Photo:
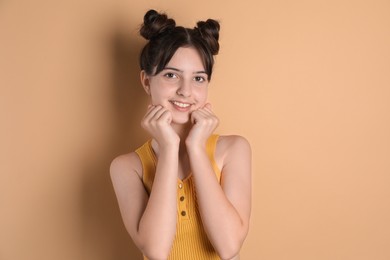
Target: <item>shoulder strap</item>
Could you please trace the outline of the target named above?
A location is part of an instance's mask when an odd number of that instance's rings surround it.
[[[156,164],[155,159],[152,153],[150,144],[152,140],[149,140],[140,147],[135,151],[139,157],[141,161],[143,169],[142,178],[145,187],[148,193],[150,194],[156,168]]]
[[[150,139],[135,151],[139,157],[141,161],[143,168],[142,179],[145,187],[148,193],[150,194],[153,182],[156,169],[156,160],[153,150],[152,152],[151,141]],[[206,151],[209,159],[211,163],[213,169],[219,182],[221,177],[221,171],[218,166],[216,162],[214,157],[217,143],[219,135],[213,134],[208,138],[206,146]]]
[[[221,171],[218,166],[215,160],[215,156],[214,158],[217,143],[219,136],[220,135],[214,134],[209,137],[209,138],[206,145],[206,151],[208,155],[210,161],[212,165],[214,171],[218,180],[219,181],[220,181],[221,175]]]

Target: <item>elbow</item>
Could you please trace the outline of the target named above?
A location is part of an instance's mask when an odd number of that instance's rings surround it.
[[[156,254],[144,254],[145,257],[150,260],[166,260],[168,259],[168,255],[164,256],[160,253]]]
[[[140,249],[145,257],[150,260],[164,260],[168,259],[170,252],[170,248],[165,248],[156,244],[148,246],[142,246]]]
[[[161,235],[166,232],[156,233],[151,233],[150,230],[142,228],[144,226],[139,224],[138,232],[139,236],[138,237],[138,247],[145,257],[150,260],[167,260],[171,252],[174,237]]]
[[[241,243],[240,243],[237,241],[231,241],[231,243],[226,243],[224,246],[224,247],[217,251],[217,252],[219,256],[222,260],[226,260],[235,259],[236,256],[240,254],[239,253],[241,248]]]
[[[222,260],[230,260],[235,259],[235,257],[239,254],[239,250],[233,250],[229,251],[227,250],[225,251],[220,253],[219,255],[221,259]]]
[[[164,238],[155,234],[151,234],[146,230],[142,229],[143,225],[140,223],[138,227],[138,241],[137,245],[139,249],[146,258],[150,260],[167,260],[169,256],[171,249],[172,245],[171,241]]]
[[[237,257],[239,254],[247,233],[247,229],[244,229],[242,233],[237,233],[234,235],[225,236],[224,242],[220,244],[220,247],[216,248],[217,253],[222,260],[225,260],[238,259]]]

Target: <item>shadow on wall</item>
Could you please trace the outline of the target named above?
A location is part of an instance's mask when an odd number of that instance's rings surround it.
[[[100,154],[91,158],[86,158],[87,166],[85,170],[81,196],[82,228],[84,259],[102,259],[106,260],[143,259],[141,254],[132,241],[123,224],[109,174],[109,167],[111,162],[117,155],[133,151],[147,139],[147,135],[140,125],[141,120],[146,110],[147,102],[147,97],[140,83],[138,61],[139,53],[143,43],[138,42],[124,33],[117,31],[111,38],[110,46],[113,60],[113,81],[111,86],[113,102],[111,121],[114,125],[105,150],[92,155]]]

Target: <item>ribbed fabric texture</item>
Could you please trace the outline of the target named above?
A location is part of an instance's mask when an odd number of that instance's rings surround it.
[[[168,259],[173,260],[209,260],[220,259],[208,239],[203,227],[197,204],[196,195],[192,173],[186,179],[182,180],[178,179],[177,184],[177,226],[176,233],[171,252]],[[152,187],[156,169],[157,160],[151,145],[151,139],[135,151],[140,158],[143,166],[143,183],[148,193],[150,194]],[[207,153],[219,183],[221,174],[214,159],[214,154],[218,135],[212,135],[208,140],[206,145]]]

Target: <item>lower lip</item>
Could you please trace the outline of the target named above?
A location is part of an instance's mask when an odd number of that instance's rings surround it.
[[[183,112],[188,112],[190,109],[191,105],[186,107],[181,107],[171,102],[171,103],[176,110]]]

